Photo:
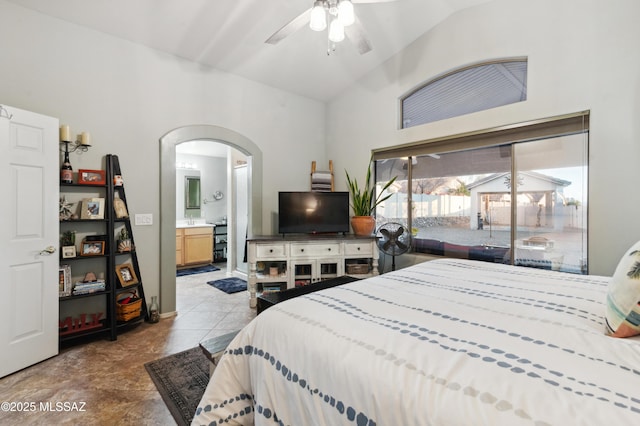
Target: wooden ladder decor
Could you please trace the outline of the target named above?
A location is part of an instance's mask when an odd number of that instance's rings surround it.
[[[334,191],[334,179],[333,164],[332,160],[329,160],[329,171],[320,171],[316,170],[316,161],[312,161],[310,178],[311,184],[311,191],[328,192]]]

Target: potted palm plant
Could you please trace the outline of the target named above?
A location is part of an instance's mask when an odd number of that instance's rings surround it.
[[[392,194],[384,195],[384,192],[395,182],[396,178],[395,176],[385,184],[376,197],[376,186],[372,181],[371,170],[372,160],[370,160],[366,175],[364,187],[360,187],[356,179],[351,179],[349,173],[345,170],[349,190],[352,202],[351,206],[353,210],[354,215],[351,220],[351,225],[355,235],[372,235],[375,228],[375,220],[372,215],[378,205],[389,198]]]

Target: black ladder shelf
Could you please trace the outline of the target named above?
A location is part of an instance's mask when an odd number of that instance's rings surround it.
[[[114,296],[112,300],[112,312],[117,312],[117,301],[134,291],[142,301],[140,315],[130,319],[124,320],[116,319],[115,324],[117,328],[124,327],[141,322],[143,320],[148,320],[148,314],[143,285],[130,218],[128,213],[129,209],[126,197],[118,156],[109,153],[106,157],[106,165],[108,173],[108,196],[113,202],[114,208],[109,217],[109,228],[112,232],[114,242],[110,246],[110,270],[115,272],[113,280]],[[121,266],[129,264],[133,269],[134,273],[132,283],[123,285],[119,276]],[[117,235],[123,227],[128,234],[131,244],[131,251],[120,251]],[[119,217],[116,202],[117,197],[123,201],[126,215]]]
[[[104,181],[97,183],[61,183],[61,194],[72,196],[78,203],[89,194],[98,195],[99,199],[105,196],[103,218],[91,218],[87,219],[75,217],[60,219],[60,226],[63,231],[76,227],[82,228],[82,233],[88,238],[93,235],[97,241],[103,241],[103,253],[89,256],[75,254],[70,257],[61,255],[61,272],[66,265],[82,274],[88,269],[104,275],[105,289],[99,291],[75,294],[62,294],[59,298],[61,315],[59,329],[59,342],[62,343],[99,334],[108,333],[110,340],[116,340],[119,333],[129,326],[137,325],[148,319],[148,314],[143,285],[128,208],[118,157],[109,153],[106,157]],[[120,250],[119,246],[118,235],[123,228],[127,232],[130,242],[130,250]],[[135,304],[127,305],[122,304],[123,310],[119,316],[119,301],[131,294],[133,291],[140,299]],[[104,303],[104,312],[96,312],[95,306]],[[127,270],[128,281],[122,274],[123,269]],[[101,299],[105,302],[94,302]],[[73,277],[68,278],[73,282]]]

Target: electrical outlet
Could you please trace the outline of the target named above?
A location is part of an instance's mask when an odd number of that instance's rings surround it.
[[[135,225],[152,225],[153,223],[153,218],[152,214],[135,214]]]

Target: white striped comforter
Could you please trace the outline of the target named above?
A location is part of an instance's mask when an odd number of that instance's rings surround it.
[[[221,360],[200,403],[192,424],[375,425],[640,425],[640,338],[618,339],[604,336],[603,313],[608,279],[472,261],[447,259],[423,263],[398,271],[299,297],[269,308],[239,333]]]

